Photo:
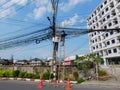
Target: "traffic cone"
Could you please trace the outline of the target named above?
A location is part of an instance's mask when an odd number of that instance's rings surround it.
[[[68,77],[66,88],[66,90],[72,90],[70,83],[70,79]]]
[[[41,77],[40,80],[40,81],[38,85],[38,88],[43,88],[43,82]]]

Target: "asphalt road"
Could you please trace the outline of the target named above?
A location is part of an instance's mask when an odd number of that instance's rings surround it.
[[[1,81],[0,82],[0,90],[40,90],[38,87],[37,88],[39,82],[34,82],[20,81],[15,81],[9,80],[11,81],[3,80]],[[86,85],[88,86],[78,85],[73,85],[72,88],[72,90],[120,90],[120,88],[108,87],[102,87],[96,86],[92,86]],[[65,87],[61,85],[60,86],[56,86],[56,87],[52,85],[50,85],[50,86],[45,84],[43,88],[41,90],[65,90]]]

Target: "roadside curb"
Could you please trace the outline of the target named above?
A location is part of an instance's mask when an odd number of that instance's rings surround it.
[[[0,78],[0,80],[13,80],[24,81],[28,81],[39,82],[41,80],[39,79],[35,79],[23,78]],[[67,81],[65,80],[43,80],[43,83],[46,83],[44,82],[49,83],[55,83],[53,82],[60,83],[67,83]],[[70,81],[71,84],[76,84],[78,82],[76,81]]]

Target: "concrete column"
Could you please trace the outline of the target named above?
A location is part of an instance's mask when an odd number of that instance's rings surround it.
[[[107,66],[107,61],[105,57],[103,57],[104,62],[104,66]]]

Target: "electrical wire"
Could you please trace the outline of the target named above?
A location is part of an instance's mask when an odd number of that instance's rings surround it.
[[[12,47],[16,48],[15,47],[27,45],[32,43],[33,41],[35,44],[35,40],[39,40],[41,42],[51,38],[51,34],[50,36],[48,32],[47,34],[41,35],[30,37],[24,39],[11,41],[2,43],[1,45],[0,43],[0,50],[6,49],[9,48],[14,48]]]
[[[40,24],[38,23],[37,23],[29,21],[22,20],[11,18],[7,18],[8,20],[15,21],[23,23],[32,24]]]
[[[46,28],[32,32],[23,34],[18,36],[13,37],[0,40],[0,43],[12,40],[17,39],[22,37],[22,38],[26,36],[32,35],[39,32],[44,32],[42,31],[47,32],[45,31],[51,28],[48,27]]]
[[[2,5],[0,5],[0,8],[2,7],[8,3],[8,1],[4,2]],[[9,2],[10,2],[10,1]]]
[[[0,13],[2,13],[6,10],[16,5],[17,4],[13,4],[8,7],[0,11]],[[19,2],[15,2],[18,3],[22,1],[17,1]],[[11,1],[10,0],[10,2],[11,2]]]
[[[41,25],[41,23],[34,25],[20,29],[16,30],[12,32],[7,33],[0,35],[0,37],[7,36],[11,34],[17,33],[21,31],[30,29],[39,25]]]
[[[19,25],[26,26],[26,25],[21,23],[17,23],[5,22],[0,21],[1,24],[8,24],[16,26],[21,26]]]
[[[27,51],[33,50],[34,48],[34,50],[37,49],[43,48],[51,45],[52,44],[47,44],[42,46],[31,48],[30,49],[28,48],[22,49],[16,52],[17,53],[14,53],[18,55],[20,52],[28,50]],[[36,45],[35,43],[34,45]],[[33,45],[32,44],[32,46],[33,46]]]
[[[17,12],[21,10],[27,6],[31,4],[30,2],[26,4],[26,5],[16,9],[16,13]],[[10,14],[5,15],[7,16],[0,17],[0,20],[4,18],[13,14],[14,13]]]

